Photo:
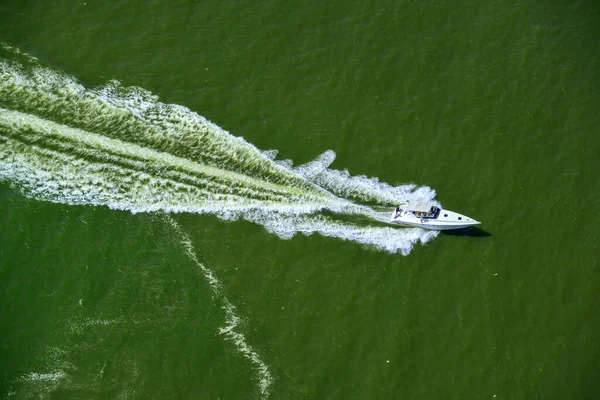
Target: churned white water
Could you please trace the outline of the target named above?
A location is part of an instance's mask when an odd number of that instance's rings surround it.
[[[99,88],[86,89],[73,78],[47,68],[35,59],[4,45],[3,50],[17,54],[21,61],[0,61],[0,92],[5,108],[0,110],[0,178],[25,195],[42,200],[70,204],[106,206],[135,213],[156,211],[213,214],[225,220],[245,219],[262,225],[269,231],[287,240],[297,233],[323,235],[356,242],[381,250],[408,254],[417,242],[428,242],[437,233],[416,229],[364,226],[336,220],[321,213],[325,210],[340,214],[357,214],[379,219],[375,210],[355,202],[389,206],[408,200],[433,200],[436,192],[429,187],[410,185],[392,186],[375,178],[352,176],[349,172],[329,168],[335,157],[334,151],[327,151],[308,164],[296,166],[289,160],[276,161],[277,151],[261,151],[241,138],[232,135],[185,107],[161,103],[156,96],[141,88],[123,88],[114,80]]]

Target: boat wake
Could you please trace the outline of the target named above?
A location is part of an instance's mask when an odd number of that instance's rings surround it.
[[[360,215],[380,220],[376,211],[362,203],[390,206],[401,200],[432,200],[436,193],[430,188],[411,185],[392,186],[378,180],[329,168],[335,157],[334,151],[328,151],[306,164],[295,167],[290,160],[276,160],[277,151],[261,151],[243,139],[232,135],[183,106],[161,103],[156,96],[138,87],[123,88],[116,80],[89,90],[69,76],[45,67],[38,60],[4,44],[0,50],[0,179],[26,196],[59,203],[83,205],[105,205],[111,208],[134,212],[168,212],[209,213],[225,220],[245,219],[262,225],[269,231],[287,240],[297,233],[310,234],[314,233],[359,243],[387,252],[408,254],[417,242],[426,242],[436,235],[432,232],[381,227],[366,227],[338,220],[324,213]]]

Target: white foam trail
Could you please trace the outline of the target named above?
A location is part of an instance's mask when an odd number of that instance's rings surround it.
[[[25,375],[18,379],[20,381],[46,381],[57,382],[67,377],[67,375],[62,371],[58,371],[51,373],[35,373],[33,372]]]
[[[419,229],[397,229],[389,227],[366,227],[335,221],[323,215],[300,215],[292,217],[275,213],[266,213],[251,211],[245,215],[245,219],[264,226],[268,231],[284,239],[292,238],[295,234],[300,233],[308,236],[317,233],[327,237],[331,237],[354,242],[392,253],[400,252],[404,255],[408,255],[417,242],[425,243],[438,236],[439,232]]]
[[[98,326],[108,326],[118,324],[125,324],[131,322],[123,319],[94,319],[86,318],[84,319],[74,319],[69,321],[68,326],[68,331],[73,334],[81,334],[87,329],[91,327]],[[139,321],[134,321],[133,323],[137,324]]]
[[[232,135],[183,106],[160,103],[155,95],[141,88],[124,88],[116,80],[96,89],[87,89],[71,77],[45,67],[36,59],[4,44],[0,48],[0,105],[5,109],[0,108],[0,179],[26,196],[65,204],[105,206],[132,212],[182,212],[212,214],[224,220],[244,219],[264,225],[268,231],[287,239],[298,233],[309,234],[315,233],[363,244],[379,250],[408,254],[416,243],[428,241],[437,234],[417,229],[401,229],[366,227],[325,217],[321,213],[327,210],[337,214],[361,215],[386,222],[388,218],[366,206],[352,202],[391,206],[406,200],[435,200],[435,191],[428,187],[411,185],[392,186],[378,179],[352,175],[346,170],[330,169],[336,153],[329,150],[309,163],[295,167],[291,161],[274,161],[277,151],[262,152],[243,139]]]
[[[259,389],[265,399],[269,397],[271,387],[273,379],[268,367],[262,360],[258,354],[248,343],[244,335],[236,330],[241,321],[236,312],[236,308],[228,299],[225,295],[221,284],[212,271],[199,261],[197,257],[189,237],[180,227],[174,219],[165,214],[165,218],[179,237],[180,244],[183,246],[185,253],[193,263],[197,266],[215,294],[219,299],[221,303],[221,308],[225,314],[225,326],[220,328],[218,332],[234,343],[238,351],[253,364],[255,370],[258,375]]]
[[[340,197],[351,198],[366,203],[394,206],[403,200],[432,201],[435,196],[435,191],[429,187],[423,186],[418,188],[414,185],[392,186],[374,177],[370,178],[363,175],[353,176],[346,170],[341,170],[328,169],[337,156],[334,151],[328,150],[312,161],[294,168],[290,166],[289,161],[282,165],[289,167],[296,173],[315,184],[328,190]]]
[[[10,388],[6,398],[43,398],[45,394],[52,393],[61,385],[71,380],[71,377],[62,370],[57,370],[53,372],[32,372],[19,376],[12,381],[9,386]]]

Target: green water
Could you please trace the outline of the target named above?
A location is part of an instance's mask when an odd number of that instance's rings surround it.
[[[596,301],[599,293],[597,262],[599,170],[599,8],[592,1],[458,2],[180,2],[72,2],[7,1],[0,4],[0,260],[0,397],[8,399],[151,399],[595,399],[599,397],[600,340]],[[394,229],[372,221],[380,216],[371,206],[389,207],[406,198],[431,200],[482,221],[481,230],[438,235],[415,229]]]

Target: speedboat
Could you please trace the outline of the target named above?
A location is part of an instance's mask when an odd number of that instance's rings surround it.
[[[406,226],[418,227],[433,230],[448,230],[464,228],[480,224],[480,222],[461,214],[451,211],[443,209],[430,202],[412,201],[404,205],[397,206],[391,216],[391,223]]]

